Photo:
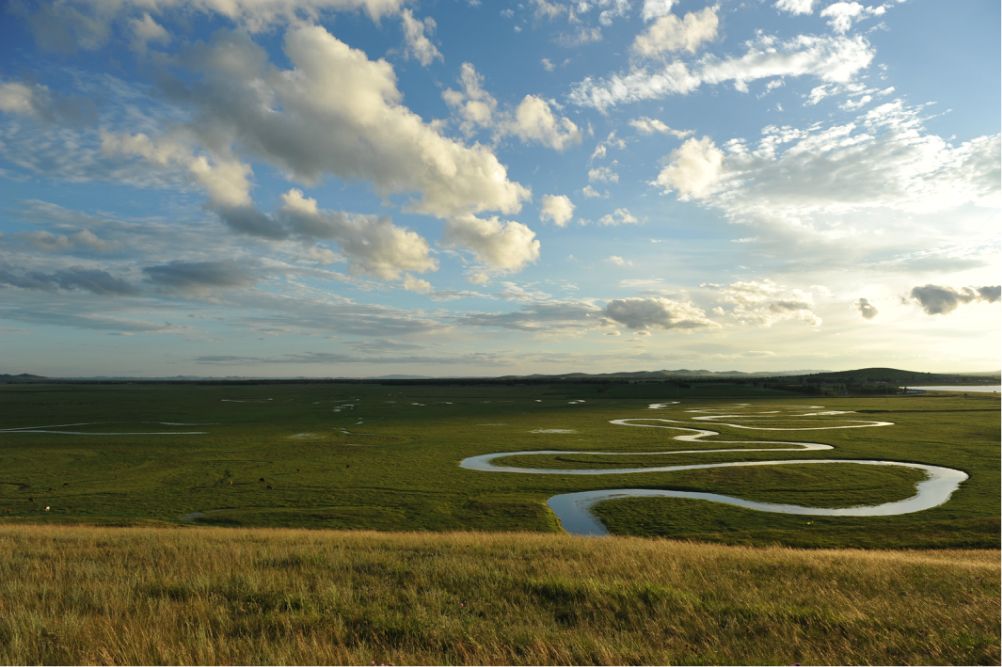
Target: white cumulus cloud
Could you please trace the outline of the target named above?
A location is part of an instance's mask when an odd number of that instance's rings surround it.
[[[30,86],[21,82],[10,81],[0,83],[0,112],[33,116],[41,116],[44,100],[47,96],[47,89],[42,86]]]
[[[486,145],[468,146],[446,137],[403,104],[392,66],[384,60],[372,61],[362,51],[351,48],[319,26],[298,26],[287,31],[284,44],[291,66],[284,70],[271,65],[267,53],[241,33],[220,33],[210,43],[196,50],[189,62],[198,72],[187,93],[199,110],[189,125],[163,137],[104,133],[104,152],[139,156],[163,168],[186,171],[208,192],[214,208],[233,230],[277,240],[291,235],[275,218],[254,210],[250,195],[250,166],[237,156],[237,151],[262,158],[302,184],[313,184],[329,173],[348,181],[369,182],[379,195],[416,194],[405,206],[448,220],[447,237],[471,242],[469,248],[488,265],[511,271],[538,256],[538,244],[530,229],[516,222],[504,223],[473,217],[479,211],[517,212],[531,192],[508,178],[506,169]],[[434,266],[423,239],[388,222],[363,217],[329,218],[339,224],[336,239],[356,270],[392,278],[403,270],[425,271]]]
[[[409,204],[416,210],[442,217],[489,210],[517,213],[530,191],[508,179],[506,169],[486,146],[468,146],[446,137],[403,104],[392,66],[384,60],[372,61],[361,51],[348,46],[319,26],[300,26],[287,31],[284,47],[293,67],[282,70],[269,65],[265,51],[240,34],[223,34],[202,52],[198,64],[202,76],[193,93],[203,109],[194,129],[210,139],[230,138],[309,185],[328,173],[350,181],[369,181],[379,194],[418,193],[418,198]]]
[[[865,6],[857,2],[838,1],[829,5],[820,12],[821,16],[827,19],[830,26],[836,33],[845,33],[849,31],[854,23],[866,18],[874,16],[880,16],[886,13],[885,5],[871,6]]]
[[[589,182],[605,182],[610,183],[619,181],[619,175],[610,167],[606,167],[595,167],[588,170],[587,175]]]
[[[813,11],[813,7],[817,0],[776,0],[775,7],[780,10],[794,14],[811,14]]]
[[[414,293],[425,294],[429,294],[435,290],[429,281],[415,277],[409,274],[404,276],[402,283],[403,288]]]
[[[463,63],[460,72],[460,82],[461,90],[447,89],[443,92],[443,98],[458,120],[459,127],[468,137],[481,128],[492,131],[496,140],[508,136],[514,136],[526,143],[537,143],[559,151],[581,142],[581,131],[570,118],[561,116],[555,113],[551,102],[536,95],[525,95],[517,106],[512,110],[500,109],[497,101],[484,87],[484,79],[471,63]]]
[[[669,14],[675,4],[675,0],[644,0],[642,11],[642,17],[645,22],[650,21]]]
[[[719,180],[724,168],[724,155],[709,137],[698,139],[689,139],[671,153],[668,164],[661,170],[654,183],[666,191],[675,191],[682,200],[704,198],[711,192]]]
[[[549,220],[559,227],[564,227],[573,219],[574,205],[570,199],[564,195],[544,195],[542,199],[540,218],[542,221]]]
[[[508,132],[527,142],[535,142],[559,151],[581,142],[581,134],[575,123],[566,117],[558,117],[553,111],[549,102],[535,95],[526,95],[515,109],[513,117],[508,124]]]
[[[171,37],[167,30],[154,19],[148,13],[144,13],[141,17],[134,18],[129,20],[129,25],[132,32],[132,49],[139,52],[144,52],[150,43],[154,43],[165,44],[171,41]]]
[[[803,289],[786,287],[771,280],[760,280],[738,281],[725,286],[706,286],[717,290],[717,300],[723,304],[722,312],[740,324],[769,327],[779,322],[790,320],[799,321],[815,326],[821,326],[822,320],[814,311],[814,300],[811,292]]]
[[[699,11],[687,13],[681,19],[670,13],[658,17],[644,32],[637,36],[633,44],[633,49],[641,55],[650,57],[663,53],[684,50],[694,54],[702,44],[716,38],[719,22],[716,6],[709,6]]]
[[[445,239],[447,244],[469,249],[484,266],[493,271],[510,272],[518,270],[539,258],[540,244],[532,230],[524,224],[513,221],[503,221],[494,216],[485,219],[469,215],[449,219],[446,224]]]
[[[181,138],[168,136],[152,139],[144,133],[131,134],[117,134],[102,132],[102,149],[106,154],[138,156],[158,166],[184,169],[205,189],[214,205],[226,207],[239,207],[250,205],[250,166],[227,154],[210,156],[196,153],[190,142]]]
[[[410,9],[404,9],[400,14],[406,45],[406,55],[417,60],[424,66],[428,66],[436,60],[443,60],[442,54],[427,36],[435,31],[436,23],[431,17],[420,20],[415,18]]]
[[[483,88],[483,78],[476,70],[472,64],[467,62],[461,65],[459,81],[461,86],[461,90],[447,89],[442,94],[444,100],[458,117],[460,128],[465,134],[470,135],[478,128],[484,127],[489,128],[494,126],[497,107],[497,100]]]
[[[998,135],[977,137],[956,144],[926,130],[919,111],[895,100],[874,108],[853,121],[838,125],[815,125],[805,129],[772,126],[765,128],[759,142],[729,141],[720,149],[710,139],[690,140],[672,154],[669,166],[658,176],[658,185],[724,210],[732,220],[798,229],[828,230],[859,223],[868,215],[872,223],[884,227],[905,214],[918,215],[949,211],[967,205],[988,211],[999,206],[1000,144]]]
[[[800,35],[785,41],[780,41],[774,37],[763,35],[748,44],[744,55],[721,58],[708,54],[692,64],[675,59],[659,68],[635,66],[625,73],[613,75],[605,79],[586,78],[574,86],[569,96],[572,103],[604,110],[616,105],[691,93],[702,86],[730,82],[739,88],[747,88],[748,83],[764,78],[811,76],[827,82],[848,82],[860,71],[869,66],[874,54],[872,46],[862,37]]]
[[[603,215],[598,222],[604,226],[613,226],[633,224],[638,224],[639,220],[626,208],[617,208],[611,213]]]
[[[694,133],[690,130],[678,130],[672,128],[662,121],[658,119],[647,117],[641,117],[629,120],[629,124],[640,133],[645,135],[656,134],[666,134],[681,139],[687,138]]]

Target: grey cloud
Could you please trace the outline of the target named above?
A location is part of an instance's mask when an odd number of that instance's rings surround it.
[[[327,12],[362,11],[378,22],[382,16],[398,14],[406,0],[237,0],[222,2],[216,0],[145,0],[141,2],[122,2],[118,0],[49,0],[45,2],[32,2],[28,0],[8,0],[10,12],[24,18],[37,44],[43,49],[63,53],[72,53],[78,50],[92,51],[103,47],[112,35],[116,24],[132,17],[149,17],[148,11],[158,16],[177,14],[185,21],[195,12],[224,18],[252,32],[258,32],[280,24],[293,23],[305,19],[316,21]]]
[[[1002,296],[1002,286],[998,285],[994,286],[984,286],[977,288],[980,299],[992,303],[999,301]]]
[[[398,352],[409,351],[415,351],[423,349],[422,345],[387,339],[383,338],[378,340],[367,339],[354,342],[350,344],[355,353],[364,354],[384,353],[388,351],[394,351]]]
[[[703,311],[691,304],[674,301],[661,297],[639,298],[612,299],[604,309],[605,316],[633,330],[648,331],[653,328],[670,329],[693,329],[714,326],[713,322],[708,319]]]
[[[30,290],[11,290],[0,298],[0,320],[16,321],[124,333],[158,332],[173,333],[196,333],[200,322],[211,321],[217,326],[226,326],[250,335],[290,334],[326,337],[335,336],[353,336],[372,341],[416,335],[445,333],[450,329],[437,318],[420,311],[398,309],[373,304],[357,303],[323,289],[313,290],[301,284],[298,289],[286,294],[260,290],[240,289],[229,291],[225,296],[226,308],[221,309],[219,299],[212,299],[221,288],[204,287],[153,289],[146,291],[143,299],[117,299],[85,293],[61,293],[55,290],[43,300]],[[192,280],[212,278],[219,271],[196,271],[190,267],[183,273]],[[198,264],[191,261],[164,265],[174,283],[183,283],[178,276],[177,264]],[[364,352],[356,351],[356,356],[377,355],[375,349]],[[405,348],[394,348],[391,353],[401,355],[409,353]],[[247,272],[260,270],[257,265],[251,264]],[[274,274],[282,270],[268,266],[268,270]],[[179,325],[183,321],[191,321],[189,326]]]
[[[315,214],[311,215],[300,212],[287,212],[282,215],[288,227],[298,235],[308,238],[329,240],[336,239],[339,234],[339,230],[344,228],[347,221],[347,215],[339,211],[332,211],[324,215]]]
[[[251,206],[216,206],[212,208],[230,229],[236,232],[273,240],[279,240],[288,238],[289,232],[280,222]]]
[[[59,270],[53,274],[56,282],[62,289],[81,289],[97,294],[123,295],[136,293],[137,289],[126,281],[115,277],[104,271],[93,269],[78,269]]]
[[[61,94],[53,94],[46,85],[12,80],[8,81],[0,81],[0,112],[22,115],[44,122],[72,125],[96,119],[95,106],[92,101]]]
[[[296,239],[301,241],[332,240],[337,242],[353,269],[385,279],[397,279],[402,271],[427,271],[437,268],[437,263],[430,253],[426,240],[414,231],[395,225],[386,218],[319,209],[315,200],[305,197],[301,191],[293,189],[283,195],[283,206],[276,214],[268,215],[251,206],[213,206],[214,210],[231,230],[244,234],[272,240]]]
[[[551,302],[528,305],[517,311],[506,313],[469,313],[458,318],[457,322],[462,325],[504,328],[532,332],[589,328],[600,324],[602,311],[595,305],[584,302]]]
[[[308,352],[267,357],[228,355],[203,355],[195,359],[198,363],[218,365],[233,365],[250,363],[296,365],[323,364],[415,364],[419,363],[440,365],[442,364],[453,365],[472,364],[494,366],[507,366],[512,362],[490,353],[456,354],[441,356],[415,355],[407,356],[362,356],[355,354],[320,352]]]
[[[581,330],[611,326],[614,321],[636,331],[648,331],[655,328],[668,329],[691,329],[716,326],[699,308],[690,303],[675,301],[660,297],[645,298],[628,298],[612,300],[603,308],[587,301],[542,301],[524,305],[520,310],[506,313],[470,313],[457,318],[457,323],[462,325],[492,327],[531,332],[553,332]]]
[[[21,220],[35,224],[54,225],[63,228],[67,226],[86,227],[104,224],[105,219],[76,210],[66,208],[44,200],[36,199],[24,199],[17,202],[18,206],[7,210],[6,214]]]
[[[158,286],[184,291],[216,287],[237,287],[250,285],[256,282],[256,278],[244,265],[229,261],[207,261],[195,262],[173,261],[166,264],[151,266],[142,269],[149,281]]]
[[[53,272],[30,271],[22,272],[0,267],[0,286],[50,291],[55,290],[81,290],[101,295],[132,295],[138,291],[133,285],[102,270],[74,267]]]
[[[211,364],[230,364],[253,363],[259,363],[263,361],[261,357],[230,355],[204,355],[194,358],[198,363]]]
[[[60,252],[85,255],[94,253],[101,254],[106,253],[115,249],[115,245],[101,238],[89,229],[84,228],[65,234],[58,234],[43,230],[12,235],[12,239],[23,240],[34,249],[46,252]]]
[[[161,216],[126,218],[104,213],[93,214],[66,208],[40,200],[24,200],[7,212],[0,209],[0,216],[5,213],[13,219],[41,228],[36,231],[8,237],[26,249],[79,256],[99,256],[103,263],[122,260],[147,265],[162,263],[183,254],[196,252],[207,257],[227,257],[242,256],[251,250],[245,240],[234,238],[223,225],[206,225],[203,206],[193,203],[189,209],[182,204]],[[52,258],[46,257],[43,262],[51,262]]]
[[[102,150],[101,127],[140,128],[177,124],[179,114],[148,94],[146,89],[122,81],[106,73],[98,74],[74,70],[74,84],[78,93],[85,101],[56,97],[53,116],[48,108],[43,114],[33,113],[35,117],[54,122],[0,123],[0,140],[3,144],[3,159],[19,170],[42,176],[48,179],[59,178],[76,182],[111,182],[142,187],[171,188],[178,192],[191,190],[191,176],[187,171],[174,168],[169,169],[135,159],[125,160]],[[33,94],[31,109],[36,108]]]
[[[854,304],[864,319],[874,319],[878,314],[878,309],[874,306],[865,298],[859,298]]]
[[[35,324],[57,326],[65,326],[118,333],[149,333],[182,331],[180,328],[166,322],[157,323],[148,321],[66,312],[67,309],[55,310],[50,306],[48,311],[22,307],[16,308],[3,308],[0,312],[0,318]]]
[[[0,285],[28,289],[54,289],[56,286],[51,274],[46,274],[39,272],[24,272],[20,273],[6,269],[0,269]]]
[[[407,311],[374,304],[357,303],[347,299],[327,296],[323,299],[293,298],[260,292],[249,294],[239,294],[229,302],[234,306],[262,311],[267,314],[253,316],[241,321],[245,325],[264,332],[287,332],[294,331],[319,332],[326,335],[341,334],[363,337],[395,337],[415,334],[443,332],[446,328],[443,324],[419,311]]]
[[[26,2],[14,2],[11,6],[11,10],[25,19],[37,44],[46,50],[64,53],[71,53],[77,49],[94,50],[104,45],[111,33],[111,22],[118,7],[118,2],[81,2],[70,0],[56,0],[52,2],[42,3],[31,11]]]
[[[788,300],[778,300],[767,303],[768,312],[778,314],[808,310],[812,308],[812,305],[804,301]]]
[[[283,195],[284,204],[277,217],[301,239],[330,239],[336,241],[354,269],[386,279],[397,279],[402,271],[422,272],[437,269],[437,262],[430,254],[429,247],[425,239],[414,231],[394,225],[389,219],[341,212],[320,210],[315,200],[303,196],[302,191],[293,189]]]
[[[957,246],[949,246],[932,249],[925,247],[915,250],[896,254],[888,258],[878,258],[873,262],[874,268],[896,271],[919,273],[937,273],[941,274],[958,272],[968,269],[990,266],[996,259],[997,253],[993,243],[987,243],[983,245],[976,244]]]
[[[976,301],[985,301],[990,303],[999,302],[1001,286],[986,286],[975,288],[967,287],[956,289],[948,287],[929,284],[915,287],[911,290],[910,297],[919,304],[928,315],[946,314],[952,312],[960,305]]]

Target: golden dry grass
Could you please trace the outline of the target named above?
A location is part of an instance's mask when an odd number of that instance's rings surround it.
[[[777,547],[753,548],[627,538],[582,539],[556,535],[455,533],[451,534],[351,532],[263,529],[0,526],[0,661],[7,663],[517,663],[770,663],[999,664],[999,552],[994,550],[918,551],[797,550]]]

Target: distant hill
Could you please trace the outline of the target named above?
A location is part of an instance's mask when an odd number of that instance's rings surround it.
[[[805,379],[815,379],[821,381],[849,383],[880,382],[902,386],[909,385],[939,385],[990,384],[999,382],[999,374],[983,373],[952,374],[916,372],[891,368],[867,368],[849,371],[816,373],[807,375]]]
[[[577,372],[560,374],[535,374],[522,376],[516,375],[501,376],[495,379],[502,380],[527,379],[572,381],[577,380],[648,380],[652,381],[663,380],[695,378],[757,378],[798,376],[812,374],[824,373],[826,371],[810,370],[778,371],[762,372],[744,372],[735,370],[723,371],[678,369],[672,370],[596,373]]]
[[[47,377],[25,373],[20,374],[0,374],[0,384],[27,383],[43,381],[48,381]]]
[[[1000,383],[1000,372],[958,373],[928,373],[889,368],[866,368],[846,371],[823,371],[811,370],[758,372],[693,370],[687,369],[599,373],[575,372],[571,373],[467,377],[431,377],[416,375],[394,374],[367,378],[323,377],[317,378],[299,377],[279,378],[174,376],[154,378],[118,377],[110,376],[83,378],[53,378],[31,374],[0,374],[0,384],[63,383],[80,383],[257,384],[380,383],[410,385],[439,384],[495,384],[598,383],[661,384],[683,387],[716,385],[751,386],[798,393],[834,395],[855,394],[881,394],[894,393],[904,386],[939,385],[991,385]]]
[[[364,379],[376,380],[374,381],[385,380],[410,380],[433,379],[429,376],[421,375],[395,374],[389,374],[387,375],[370,377]]]

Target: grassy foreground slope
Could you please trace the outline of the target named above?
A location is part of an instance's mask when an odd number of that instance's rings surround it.
[[[736,547],[628,538],[581,539],[558,535],[451,533],[436,534],[314,531],[281,529],[0,526],[0,663],[178,663],[544,663],[999,664],[999,555],[997,550],[871,551]]]

